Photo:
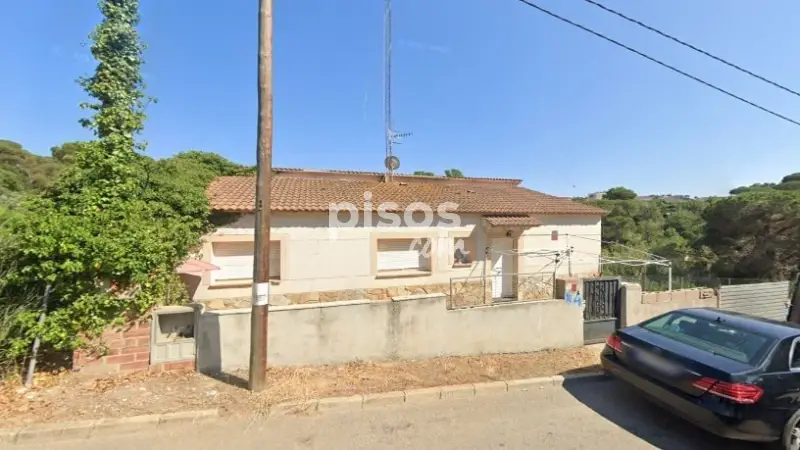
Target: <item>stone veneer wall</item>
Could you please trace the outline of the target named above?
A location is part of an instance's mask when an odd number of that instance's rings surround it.
[[[280,294],[274,294],[270,296],[270,304],[277,306],[300,304],[325,303],[331,302],[357,300],[388,300],[393,297],[428,294],[442,294],[448,297],[448,306],[453,307],[464,307],[491,304],[491,295],[489,283],[483,284],[479,278],[443,284],[396,286],[381,288],[360,289]],[[222,299],[201,301],[208,310],[214,310],[244,308],[251,307],[251,298],[243,297],[244,298]],[[453,292],[451,297],[451,283]],[[488,303],[483,303],[486,298]]]
[[[550,274],[538,274],[528,275],[522,274],[518,276],[517,285],[517,297],[522,300],[549,300],[555,298],[554,276]]]
[[[624,283],[622,287],[621,299],[620,323],[622,327],[634,325],[662,314],[678,309],[698,307],[719,307],[719,292],[710,288],[697,288],[658,292],[642,292],[640,284]]]
[[[442,294],[446,296],[448,308],[461,308],[488,305],[492,305],[491,284],[491,277],[487,277],[487,282],[483,283],[480,276],[461,279],[453,279],[450,283],[442,284],[395,286],[383,288],[356,289],[329,291],[277,294],[270,295],[270,305],[279,306],[359,300],[388,300],[394,297],[429,294]],[[519,275],[517,279],[517,298],[524,301],[537,300],[548,300],[554,298],[554,288],[552,276],[536,275]],[[251,307],[251,300],[248,296],[239,298],[206,300],[201,301],[208,310],[214,310],[247,308]]]

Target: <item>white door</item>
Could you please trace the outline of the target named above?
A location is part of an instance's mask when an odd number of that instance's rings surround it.
[[[513,297],[512,273],[513,271],[512,238],[495,238],[491,240],[492,252],[492,298],[508,298]]]

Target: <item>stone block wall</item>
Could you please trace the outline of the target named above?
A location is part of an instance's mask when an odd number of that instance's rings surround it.
[[[715,289],[707,288],[699,288],[657,292],[642,292],[640,284],[628,283],[622,284],[620,320],[622,327],[636,324],[672,310],[696,307],[719,307],[719,294]]]
[[[517,298],[524,301],[533,300],[549,300],[554,298],[554,280],[553,275],[534,274],[530,275],[519,274],[517,280]]]
[[[490,285],[482,283],[480,278],[462,280],[455,280],[451,283],[439,284],[395,286],[383,288],[353,289],[329,291],[277,294],[270,295],[270,304],[276,306],[323,303],[358,300],[388,300],[394,297],[413,295],[434,294],[441,294],[450,297],[452,284],[452,298],[450,303],[461,307],[483,305],[485,297],[491,305]],[[207,310],[235,309],[251,307],[251,298],[244,298],[223,299],[202,301]]]
[[[448,308],[460,308],[485,305],[492,305],[491,283],[485,283],[480,279],[467,279],[465,280],[451,281],[452,291],[450,295],[450,286],[448,286]]]
[[[125,374],[142,371],[157,373],[180,370],[195,369],[195,360],[156,364],[150,364],[151,336],[151,321],[131,322],[123,327],[109,329],[104,332],[99,339],[90,345],[91,350],[80,349],[73,352],[73,370],[88,375],[102,375]]]

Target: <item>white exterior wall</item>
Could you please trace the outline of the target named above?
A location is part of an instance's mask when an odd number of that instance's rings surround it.
[[[543,225],[525,231],[519,243],[520,251],[545,250],[565,250],[572,247],[573,251],[569,260],[561,262],[557,269],[557,274],[563,276],[569,275],[571,270],[572,275],[591,275],[599,273],[599,256],[601,252],[601,218],[597,216],[552,216],[538,216]],[[522,259],[521,273],[551,272],[555,269],[552,257],[526,257]],[[558,240],[552,240],[552,235],[554,231],[558,232]]]
[[[479,277],[483,275],[484,253],[488,240],[480,215],[461,214],[459,226],[435,219],[433,227],[410,225],[403,221],[395,226],[381,225],[377,214],[373,218],[371,226],[365,226],[363,216],[355,227],[330,228],[328,213],[287,213],[277,212],[272,215],[272,240],[281,240],[281,258],[280,279],[271,285],[271,294],[277,294],[379,288],[403,285],[448,284],[453,277]],[[581,235],[589,239],[569,238],[569,244],[583,252],[595,254],[594,259],[583,256],[572,264],[574,274],[597,272],[597,256],[600,251],[600,217],[540,216],[541,226],[527,230],[519,240],[519,247],[527,249],[567,249],[567,235]],[[374,266],[375,238],[410,237],[416,235],[432,238],[434,256],[430,273],[418,276],[385,278],[376,276]],[[210,287],[210,276],[205,275],[197,284],[194,294],[194,300],[250,297],[251,293],[249,285]],[[239,239],[254,235],[254,215],[245,215],[236,222],[220,228],[206,238],[208,242],[223,239]],[[454,235],[469,236],[474,264],[470,267],[453,268],[449,243]],[[539,272],[550,261],[537,258],[525,258],[520,273]],[[203,260],[211,261],[211,245],[207,242],[203,249]],[[559,234],[559,241],[551,241],[550,234],[555,229]],[[565,262],[559,269],[559,274],[568,274],[568,266]],[[414,222],[421,222],[425,216],[415,213]]]

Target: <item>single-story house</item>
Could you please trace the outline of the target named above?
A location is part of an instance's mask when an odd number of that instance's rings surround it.
[[[438,292],[453,296],[454,285],[462,290],[470,282],[483,287],[478,296],[498,299],[525,298],[524,285],[527,279],[552,280],[555,275],[594,275],[598,273],[602,210],[561,197],[547,195],[520,186],[521,179],[456,178],[341,171],[316,171],[296,169],[274,169],[271,187],[270,304],[287,304],[344,300],[386,299],[394,296]],[[206,191],[214,214],[221,222],[214,232],[205,237],[196,272],[184,275],[193,299],[213,307],[248,304],[252,294],[255,195],[256,177],[217,177]]]

